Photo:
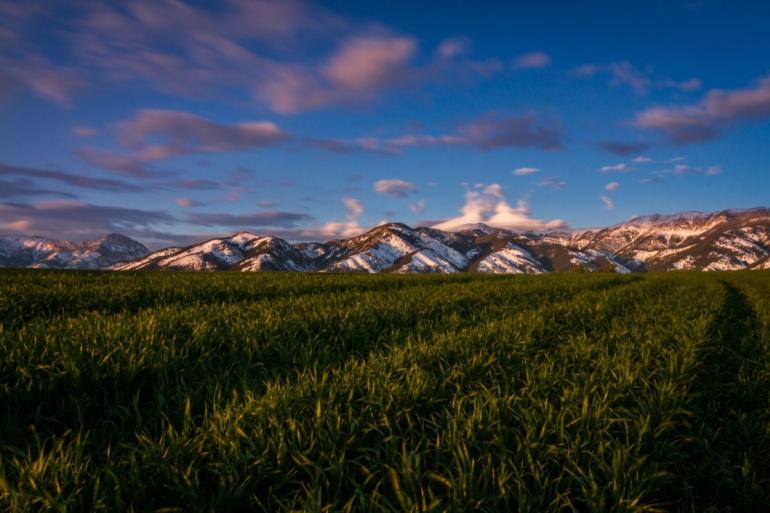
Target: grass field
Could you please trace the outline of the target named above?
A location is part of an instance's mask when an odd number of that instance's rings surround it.
[[[641,512],[770,511],[770,273],[568,274],[537,276],[384,276],[205,273],[120,273],[1,271],[0,280],[0,509],[7,511],[515,511]]]

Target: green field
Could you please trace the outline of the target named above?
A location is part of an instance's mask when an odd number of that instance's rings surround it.
[[[539,276],[391,276],[205,273],[132,273],[0,271],[0,511],[518,511],[523,512],[770,511],[770,273],[562,274]]]

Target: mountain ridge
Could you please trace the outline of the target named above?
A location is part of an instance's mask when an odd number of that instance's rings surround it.
[[[450,232],[428,227],[411,227],[402,223],[386,223],[353,237],[319,242],[290,243],[278,237],[241,231],[228,237],[214,238],[184,247],[172,247],[150,252],[137,242],[122,236],[112,235],[99,240],[122,240],[124,249],[132,246],[131,258],[116,260],[121,251],[93,254],[95,241],[84,243],[64,243],[64,251],[57,256],[46,255],[43,260],[24,266],[126,270],[148,269],[206,271],[229,270],[260,272],[270,271],[321,272],[415,273],[432,272],[542,273],[547,272],[613,270],[619,272],[685,270],[726,270],[770,268],[770,208],[758,207],[750,209],[730,209],[713,212],[685,212],[663,215],[637,216],[625,222],[601,228],[549,231],[513,231],[476,223]],[[65,256],[74,254],[68,245],[86,244],[92,253],[87,258],[80,252],[69,266]],[[0,266],[5,266],[3,250],[5,239],[0,238]],[[143,252],[125,240],[141,246]]]

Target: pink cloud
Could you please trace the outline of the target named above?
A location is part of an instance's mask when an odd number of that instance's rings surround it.
[[[374,189],[377,193],[393,197],[404,198],[411,193],[416,191],[417,187],[414,183],[398,179],[383,179],[375,182]]]
[[[344,41],[338,50],[329,60],[323,68],[323,74],[332,82],[346,90],[353,92],[362,92],[367,93],[399,80],[407,71],[406,64],[414,57],[417,46],[413,38],[403,37],[380,36],[366,37],[357,36]]]
[[[280,129],[276,124],[266,121],[253,121],[230,124],[217,123],[197,115],[180,111],[147,109],[139,111],[134,118],[120,122],[115,125],[119,143],[131,153],[127,154],[94,148],[83,148],[75,152],[79,157],[94,166],[124,173],[139,178],[147,178],[162,174],[152,167],[152,162],[186,154],[238,151],[275,145],[290,139],[290,135]]]
[[[513,60],[513,67],[519,69],[539,69],[548,67],[551,62],[550,56],[544,52],[540,51],[536,51],[523,54]]]
[[[221,152],[268,146],[287,140],[290,136],[273,123],[266,121],[254,121],[229,124],[221,124],[187,112],[164,110],[148,110],[139,111],[133,119],[121,122],[116,125],[119,140],[123,146],[136,150],[140,157],[147,160],[158,160],[181,154]],[[162,140],[162,144],[154,144],[149,141]]]
[[[732,91],[712,90],[698,103],[690,105],[674,107],[654,107],[638,113],[632,121],[632,126],[659,131],[675,144],[686,144],[713,139],[721,129],[737,122],[770,118],[770,77],[763,77],[752,87]]]
[[[98,134],[94,128],[86,126],[76,126],[71,129],[72,134],[78,137],[85,138],[92,137]]]
[[[189,208],[198,207],[204,204],[191,198],[184,197],[180,197],[175,200],[177,205],[183,208]]]

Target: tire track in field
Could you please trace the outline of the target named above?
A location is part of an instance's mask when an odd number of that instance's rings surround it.
[[[766,356],[760,343],[760,324],[756,314],[746,295],[735,285],[726,279],[719,279],[724,295],[721,307],[712,322],[706,339],[700,350],[700,363],[693,386],[693,419],[687,434],[690,443],[686,449],[687,461],[682,461],[684,474],[690,474],[691,480],[687,488],[679,491],[679,497],[674,501],[681,510],[703,510],[752,512],[766,511],[770,500],[770,452],[767,423],[767,411],[770,404],[770,379],[764,371]],[[759,454],[752,452],[760,447]]]

